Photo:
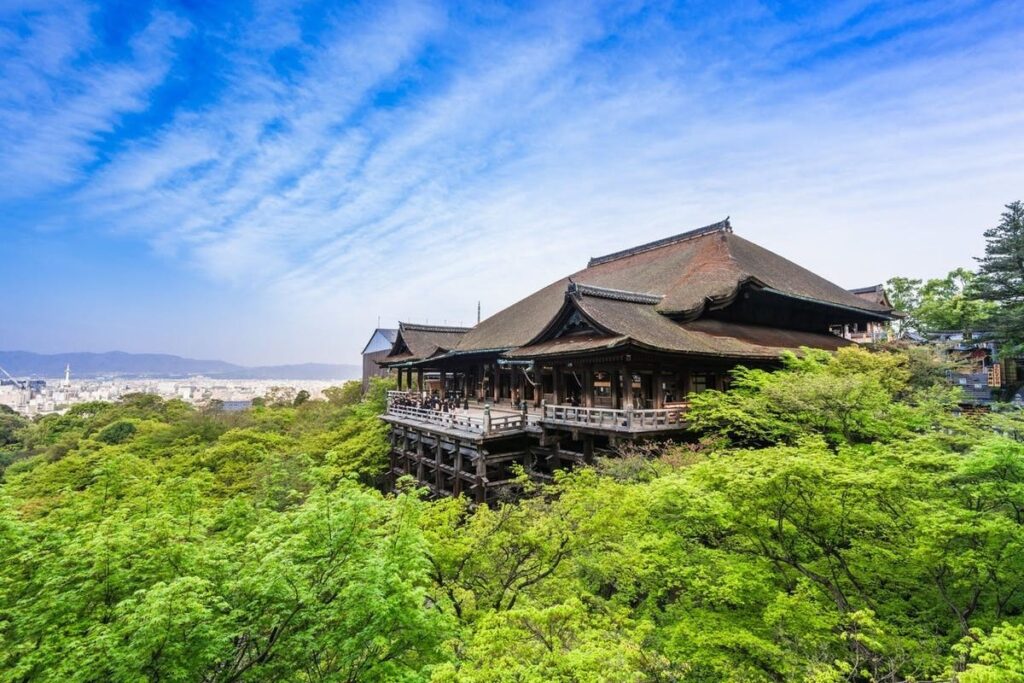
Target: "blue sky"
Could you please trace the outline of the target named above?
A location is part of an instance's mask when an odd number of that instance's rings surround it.
[[[247,363],[353,362],[377,321],[473,322],[478,299],[485,316],[585,264],[586,258],[731,217],[736,232],[849,287],[878,283],[895,274],[937,276],[982,252],[982,231],[997,221],[1003,204],[1024,197],[1024,5],[1020,2],[696,2],[443,3],[377,0],[366,4],[261,2],[42,2],[2,0],[0,9],[0,348],[47,352],[93,350],[167,352]]]

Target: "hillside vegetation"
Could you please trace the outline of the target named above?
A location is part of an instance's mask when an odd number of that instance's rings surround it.
[[[925,352],[851,350],[788,357],[779,373],[739,370],[729,393],[705,392],[694,403],[695,443],[639,447],[562,477],[551,487],[527,490],[519,502],[470,509],[465,500],[429,501],[408,483],[394,496],[378,489],[388,454],[380,413],[385,384],[358,400],[351,388],[331,392],[331,399],[230,414],[198,411],[180,402],[135,395],[117,404],[92,403],[29,424],[6,412],[0,419],[0,681],[639,681],[1024,681],[1024,420],[1011,412],[955,417],[956,393],[941,382],[942,366]]]

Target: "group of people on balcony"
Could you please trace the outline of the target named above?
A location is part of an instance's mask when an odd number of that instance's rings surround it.
[[[405,395],[397,396],[392,399],[392,405],[417,408],[448,413],[460,409],[467,410],[469,407],[467,399],[456,394],[448,394],[442,398],[436,391],[428,395],[425,392],[417,396],[411,392]]]

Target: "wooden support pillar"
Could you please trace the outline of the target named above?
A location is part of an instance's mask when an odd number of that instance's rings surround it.
[[[475,486],[475,502],[479,504],[486,504],[486,486],[485,481],[487,472],[486,463],[486,452],[481,448],[476,463]]]
[[[440,437],[436,437],[434,457],[435,461],[434,476],[435,474],[435,489],[437,494],[440,495],[442,491],[443,477],[443,472],[441,468],[442,460],[442,445]]]
[[[681,374],[680,380],[681,394],[684,399],[688,399],[692,391],[692,371],[689,369],[685,369]]]
[[[461,495],[462,491],[462,477],[461,477],[463,461],[463,456],[460,444],[456,442],[455,447],[456,449],[454,466],[456,475],[453,484],[453,496],[457,497]]]
[[[583,455],[585,464],[592,465],[594,461],[594,436],[588,435],[583,437]]]
[[[609,373],[610,389],[612,405],[613,409],[622,409],[621,396],[622,390],[621,388],[623,383],[621,375],[619,371],[609,369]]]
[[[407,474],[412,472],[409,463],[409,443],[408,428],[403,425],[402,429],[401,450],[402,456],[403,469]]]
[[[594,391],[593,368],[587,365],[583,370],[583,398],[582,405],[586,407],[593,407],[594,401]]]
[[[497,363],[494,363],[492,367],[492,400],[496,405],[500,399],[500,369]]]
[[[397,375],[397,388],[400,392],[403,388],[403,371],[399,367]]]
[[[441,369],[440,374],[440,396],[443,400],[446,394],[447,374],[446,370]]]
[[[551,448],[552,455],[551,456],[551,469],[553,473],[556,469],[561,469],[560,442],[555,440]]]
[[[561,405],[563,402],[564,394],[562,385],[563,383],[563,374],[561,365],[555,364],[553,367],[553,400],[555,405]]]
[[[396,441],[397,439],[393,427],[389,436],[390,447],[389,452],[389,464],[390,466],[388,474],[392,489],[394,487],[395,481],[395,477],[394,470],[397,466],[396,449]]]
[[[542,406],[544,385],[543,380],[543,368],[539,364],[535,366],[535,371],[534,376],[536,384],[534,387],[534,405],[539,408]]]
[[[658,367],[653,374],[653,380],[655,384],[654,389],[654,406],[657,408],[665,408],[665,395],[662,368]]]
[[[424,372],[422,368],[417,368],[417,380],[418,390],[421,392],[425,391],[424,376]]]
[[[425,476],[424,469],[424,451],[422,438],[422,434],[419,433],[416,446],[417,460],[417,475],[416,473],[417,482],[421,484],[425,484],[424,477]]]

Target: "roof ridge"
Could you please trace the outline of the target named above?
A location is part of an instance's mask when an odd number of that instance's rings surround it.
[[[473,328],[466,327],[420,324],[399,322],[399,330],[427,331],[438,332],[465,332]]]
[[[651,305],[659,303],[663,299],[663,295],[645,293],[594,286],[575,282],[570,278],[566,293],[581,296],[586,296]]]
[[[721,232],[732,233],[732,228],[729,216],[724,220],[699,228],[609,254],[590,258],[587,268],[678,243],[707,235]]]

